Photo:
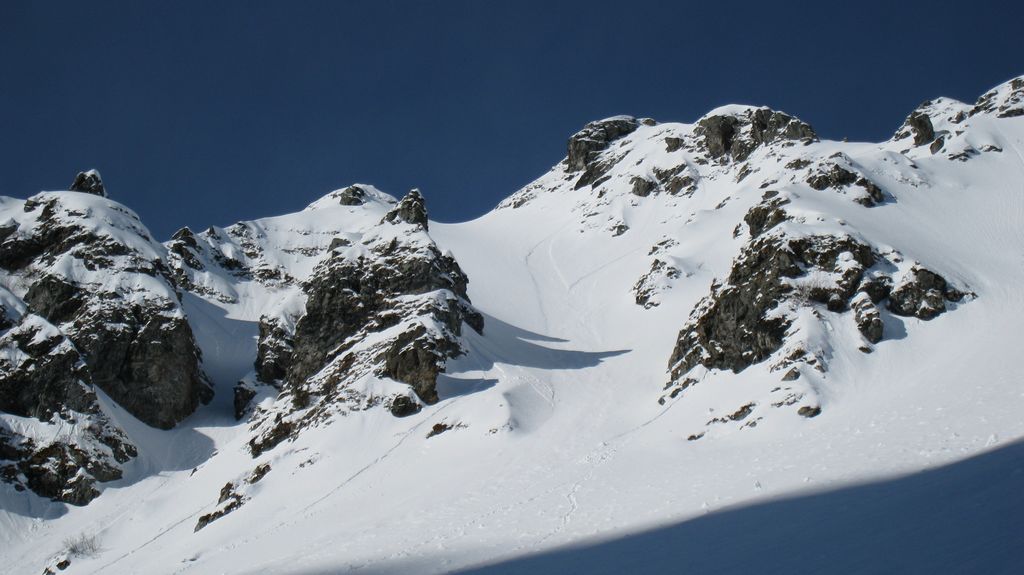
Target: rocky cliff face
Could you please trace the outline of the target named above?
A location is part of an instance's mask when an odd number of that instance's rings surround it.
[[[7,414],[0,418],[0,480],[13,485],[17,491],[28,489],[43,497],[75,505],[85,505],[100,494],[96,484],[121,478],[121,465],[137,455],[136,449],[100,408],[93,386],[91,373],[83,357],[66,335],[44,318],[32,312],[10,291],[0,287],[2,310],[0,318],[0,414]]]
[[[0,245],[0,264],[28,308],[62,330],[82,355],[93,382],[138,419],[156,427],[169,428],[195,410],[201,400],[211,395],[199,366],[199,354],[172,280],[168,275],[161,248],[151,238],[135,214],[98,194],[58,192],[39,194],[22,203],[22,210],[9,210],[10,230]]]
[[[0,279],[4,285],[4,331],[0,339],[4,352],[0,367],[0,411],[13,417],[4,420],[7,467],[3,477],[45,497],[80,505],[99,495],[95,483],[121,478],[120,464],[136,455],[136,449],[100,409],[94,389],[99,388],[141,422],[167,429],[192,413],[212,393],[200,369],[198,350],[163,259],[162,252],[133,212],[109,200],[97,171],[79,173],[69,192],[45,192],[24,201],[5,201],[0,210]]]
[[[362,410],[381,404],[397,416],[409,415],[438,400],[436,381],[447,359],[464,353],[459,341],[464,323],[479,332],[483,329],[483,317],[471,307],[466,292],[468,279],[451,256],[442,253],[427,233],[427,218],[422,196],[415,189],[384,215],[379,224],[357,239],[332,242],[333,248],[301,287],[306,297],[305,309],[290,335],[268,320],[261,322],[260,356],[256,372],[274,378],[286,402],[256,416],[261,422],[250,446],[255,455],[338,411]],[[386,383],[375,389],[378,379]]]

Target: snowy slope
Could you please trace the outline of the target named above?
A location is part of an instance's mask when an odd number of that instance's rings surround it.
[[[1024,507],[1019,441],[1024,435],[1024,375],[1017,361],[1024,300],[1024,118],[1020,114],[1024,80],[1017,79],[984,96],[976,107],[942,98],[921,107],[929,122],[910,121],[882,144],[820,141],[787,115],[773,137],[755,130],[759,109],[734,105],[712,111],[692,125],[611,118],[584,130],[569,158],[476,221],[429,225],[428,239],[451,253],[469,279],[468,298],[484,317],[483,333],[463,329],[459,340],[467,353],[449,360],[436,385],[441,400],[400,419],[381,407],[334,415],[253,458],[248,444],[258,430],[233,418],[230,393],[237,380],[252,376],[260,317],[270,315],[298,322],[307,301],[300,287],[330,255],[335,237],[371,241],[396,200],[371,188],[371,202],[339,206],[336,192],[299,213],[192,234],[201,269],[181,265],[172,239],[167,260],[187,287],[183,305],[218,393],[213,402],[171,431],[148,429],[100,394],[106,410],[140,451],[124,475],[86,507],[65,506],[0,485],[0,561],[10,573],[34,573],[63,559],[64,538],[95,532],[103,549],[92,557],[73,557],[66,573],[224,573],[445,572],[478,567],[483,572],[568,572],[657,571],[688,564],[697,572],[746,572],[759,558],[767,570],[828,569],[839,572],[926,571],[949,566],[1008,573],[1022,558],[1020,512]],[[789,321],[779,346],[737,371],[703,363],[673,375],[673,350],[702,306],[735,283],[735,263],[762,238],[791,239],[846,236],[874,255],[863,277],[887,276],[897,289],[918,267],[939,275],[962,297],[941,301],[943,313],[895,313],[884,298],[876,306],[884,335],[874,343],[859,330],[854,307],[817,301],[813,288],[833,290],[851,258],[834,256],[844,267],[804,266],[771,310]],[[759,231],[746,218],[752,209],[781,198],[786,217]],[[238,500],[240,507],[195,531],[200,518]],[[823,182],[814,179],[837,166],[855,176]],[[921,528],[944,520],[965,523],[963,529]],[[262,405],[273,404],[275,392],[263,387]]]

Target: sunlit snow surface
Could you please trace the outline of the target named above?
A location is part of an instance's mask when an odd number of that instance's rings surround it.
[[[1024,555],[1024,374],[1019,357],[1024,339],[1024,118],[978,114],[937,155],[904,139],[880,144],[832,142],[759,149],[748,159],[755,171],[737,184],[735,167],[695,166],[703,174],[692,197],[630,195],[630,177],[679,163],[688,152],[666,152],[664,137],[691,133],[691,124],[647,124],[614,144],[609,152],[621,156],[600,199],[589,187],[575,191],[561,164],[519,193],[532,199],[513,209],[511,201],[479,219],[461,224],[430,223],[430,235],[452,252],[470,279],[469,295],[486,320],[483,337],[464,329],[468,354],[450,363],[438,386],[443,400],[414,416],[398,420],[381,408],[341,417],[253,459],[245,448],[249,427],[231,417],[230,387],[252,370],[257,318],[269,309],[302,308],[302,293],[208,276],[208,286],[233,298],[186,296],[184,304],[219,396],[173,431],[150,430],[101,397],[141,452],[122,479],[84,509],[57,504],[0,485],[0,564],[7,573],[38,573],[61,553],[65,537],[95,532],[103,545],[96,556],[74,559],[66,573],[431,573],[463,570],[482,573],[773,572],[1016,572]],[[781,376],[758,364],[738,374],[713,372],[677,399],[659,404],[676,335],[714,279],[724,278],[746,238],[733,230],[764,192],[758,187],[767,180],[793,198],[789,210],[821,229],[855,234],[877,247],[891,246],[978,296],[929,321],[887,315],[886,338],[864,355],[848,314],[826,314],[821,338],[831,352],[828,372],[806,384],[824,411],[814,419],[799,417],[793,409],[766,410],[757,428],[705,424],[776,387]],[[345,207],[323,200],[296,214],[246,223],[264,234],[267,256],[306,278],[317,260],[312,254],[341,234],[362,235],[375,226],[394,200],[376,192],[367,206]],[[825,159],[840,150],[887,192],[887,202],[868,209],[833,191],[813,191],[783,166],[795,158]],[[659,305],[646,310],[634,302],[633,285],[651,268],[651,247],[669,237],[677,242],[665,256],[683,273],[657,294]],[[273,471],[249,489],[245,506],[196,533],[197,518],[215,507],[221,486],[245,478],[264,461]],[[957,148],[1000,148],[959,161],[948,157]],[[431,428],[442,421],[456,428],[428,439]]]

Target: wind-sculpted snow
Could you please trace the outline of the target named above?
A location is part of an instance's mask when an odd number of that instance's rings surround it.
[[[27,201],[0,199],[0,252],[6,319],[0,338],[0,489],[0,561],[14,571],[144,572],[216,573],[441,572],[565,567],[583,556],[658,547],[655,561],[585,562],[654,571],[697,564],[734,574],[751,570],[755,550],[798,540],[801,528],[837,524],[849,542],[826,559],[802,562],[800,549],[786,555],[785,566],[886,566],[841,549],[935,547],[926,532],[963,543],[948,568],[1014,565],[1024,558],[1010,531],[986,528],[985,513],[1014,518],[1023,511],[1013,497],[971,505],[972,536],[918,528],[916,514],[959,496],[988,473],[1012,474],[1004,448],[995,467],[968,458],[1024,438],[1018,327],[1024,320],[1024,121],[1020,77],[986,92],[974,105],[940,97],[917,106],[885,143],[833,141],[793,114],[747,105],[722,106],[687,124],[619,116],[593,122],[569,137],[564,159],[480,219],[451,225],[428,220],[429,192],[397,199],[363,183],[340,189],[291,214],[194,231],[184,227],[163,245],[153,242],[132,213],[98,194],[102,181],[83,172],[80,193],[46,193]],[[128,401],[102,392],[74,330],[116,331],[121,324],[81,313],[77,303],[84,290],[145,306],[164,325],[188,325],[217,395],[170,431],[154,429],[127,415]],[[901,510],[893,531],[901,543],[881,546],[862,520],[835,524],[835,504],[862,503],[881,492],[887,500],[870,513]],[[801,519],[777,537],[721,534],[779,510]],[[72,556],[56,542],[95,531],[102,548],[92,557]],[[100,497],[74,510],[41,500],[34,492],[63,501]],[[122,480],[105,481],[103,462],[122,473]],[[689,539],[682,547],[664,543],[681,532]],[[698,549],[714,549],[704,561],[692,559]]]

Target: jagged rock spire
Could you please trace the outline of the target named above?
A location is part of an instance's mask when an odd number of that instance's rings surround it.
[[[384,220],[391,223],[398,223],[399,221],[415,225],[421,225],[425,231],[428,229],[428,217],[424,200],[418,188],[414,188],[389,212],[385,215]]]
[[[92,169],[78,173],[68,190],[72,191],[86,193],[96,195],[103,197],[108,197],[100,175],[96,169]]]

